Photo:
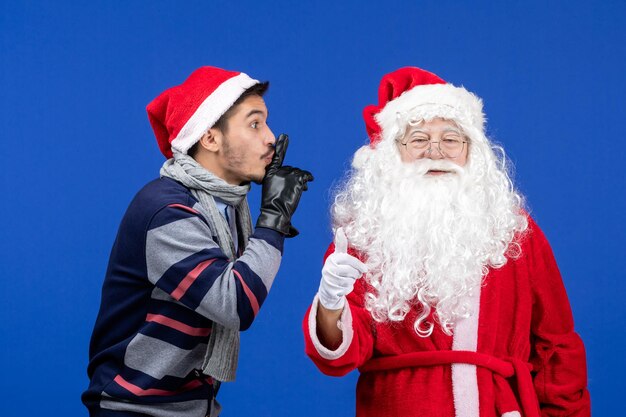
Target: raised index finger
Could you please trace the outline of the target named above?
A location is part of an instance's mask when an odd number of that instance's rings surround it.
[[[348,245],[348,241],[344,231],[343,228],[339,227],[335,232],[334,242],[335,246],[335,253],[347,253]]]
[[[288,146],[289,140],[287,134],[281,134],[276,141],[275,146],[275,152],[271,162],[268,167],[267,170],[268,173],[272,172],[276,170],[282,166]]]

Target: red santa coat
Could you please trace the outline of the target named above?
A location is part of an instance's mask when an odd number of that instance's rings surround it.
[[[437,325],[430,337],[419,337],[412,328],[417,312],[410,312],[402,323],[377,323],[364,307],[364,295],[369,289],[365,280],[359,279],[348,299],[348,308],[344,309],[339,325],[343,333],[343,342],[334,352],[321,345],[316,334],[317,296],[304,319],[305,348],[307,354],[324,374],[340,377],[357,368],[361,371],[357,386],[356,416],[487,417],[590,416],[590,400],[586,385],[586,363],[583,343],[574,331],[571,310],[558,268],[547,240],[533,220],[529,218],[529,228],[521,242],[522,256],[498,269],[491,269],[482,287],[473,300],[479,313],[457,323],[453,336],[445,335]],[[326,255],[334,251],[332,244]]]

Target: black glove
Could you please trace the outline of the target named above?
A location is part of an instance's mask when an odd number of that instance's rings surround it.
[[[296,209],[303,191],[308,190],[307,183],[314,179],[311,173],[294,167],[282,166],[288,145],[288,135],[281,134],[275,143],[275,153],[271,162],[266,169],[266,173],[262,183],[261,213],[255,226],[272,229],[288,237],[295,237],[299,232],[291,224],[291,218]]]

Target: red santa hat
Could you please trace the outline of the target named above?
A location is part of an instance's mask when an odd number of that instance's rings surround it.
[[[173,150],[185,154],[220,118],[246,90],[259,82],[244,73],[229,71],[214,67],[206,66],[196,70],[181,84],[164,91],[147,106],[148,116],[156,137],[161,152],[168,158],[173,157]]]
[[[399,120],[414,119],[430,119],[437,117],[452,119],[465,126],[478,128],[482,133],[484,122],[483,108],[481,99],[464,88],[447,83],[437,75],[416,67],[404,67],[385,75],[381,81],[378,92],[378,105],[369,105],[362,111],[370,141],[370,146],[374,147],[379,142],[387,138],[395,138],[400,132]]]

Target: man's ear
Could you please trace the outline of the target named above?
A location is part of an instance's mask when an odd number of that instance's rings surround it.
[[[222,137],[221,133],[219,129],[211,128],[200,138],[199,142],[200,146],[210,152],[218,152],[221,148],[222,141]]]

